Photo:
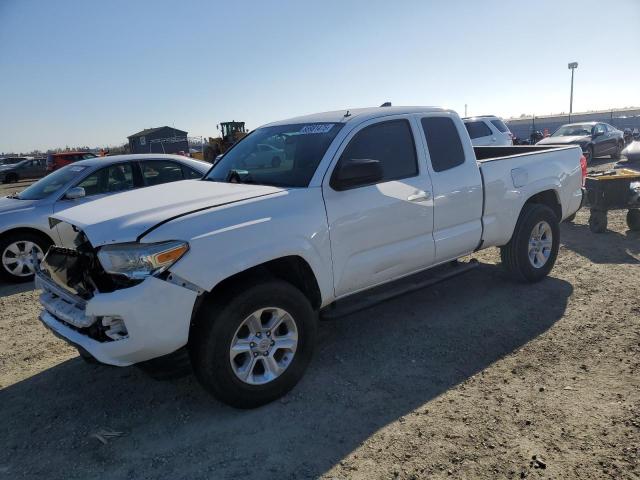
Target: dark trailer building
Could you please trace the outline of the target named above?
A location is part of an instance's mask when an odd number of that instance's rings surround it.
[[[187,136],[187,132],[167,126],[146,129],[139,132],[128,137],[129,142],[130,152],[134,154],[151,153],[160,153],[175,154],[181,151],[185,152],[189,151]]]

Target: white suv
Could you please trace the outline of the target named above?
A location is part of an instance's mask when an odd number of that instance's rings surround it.
[[[470,137],[473,146],[505,146],[513,144],[513,135],[503,121],[499,117],[488,115],[483,116],[462,118]]]

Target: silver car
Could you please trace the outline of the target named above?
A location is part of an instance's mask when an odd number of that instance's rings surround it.
[[[60,232],[49,224],[49,216],[62,210],[109,195],[133,189],[186,179],[202,178],[212,164],[177,155],[145,154],[102,157],[79,161],[59,169],[20,192],[0,199],[0,277],[10,282],[20,282],[32,280],[34,272],[31,252],[33,248],[41,258],[51,244],[60,242]]]

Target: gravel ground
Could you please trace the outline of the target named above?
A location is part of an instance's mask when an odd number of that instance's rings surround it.
[[[0,478],[93,479],[318,478],[392,479],[431,478],[640,478],[640,233],[627,231],[622,211],[609,213],[609,232],[595,236],[587,227],[588,212],[582,210],[572,224],[561,225],[562,243],[558,261],[549,278],[535,285],[513,284],[502,272],[495,248],[477,254],[481,267],[445,283],[391,300],[371,309],[320,326],[318,351],[303,381],[282,400],[253,411],[237,411],[209,398],[191,376],[165,381],[154,381],[137,368],[117,368],[85,364],[72,349],[51,335],[37,322],[37,294],[30,285],[0,287]]]

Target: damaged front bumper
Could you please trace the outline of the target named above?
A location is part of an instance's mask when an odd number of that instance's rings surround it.
[[[60,286],[38,269],[36,273],[36,287],[42,290],[40,300],[43,310],[39,317],[43,324],[57,335],[78,348],[87,352],[102,363],[118,366],[126,366],[171,353],[186,345],[192,314],[198,293],[194,291],[155,277],[149,277],[137,285],[104,293],[95,292],[91,298],[84,299]]]

